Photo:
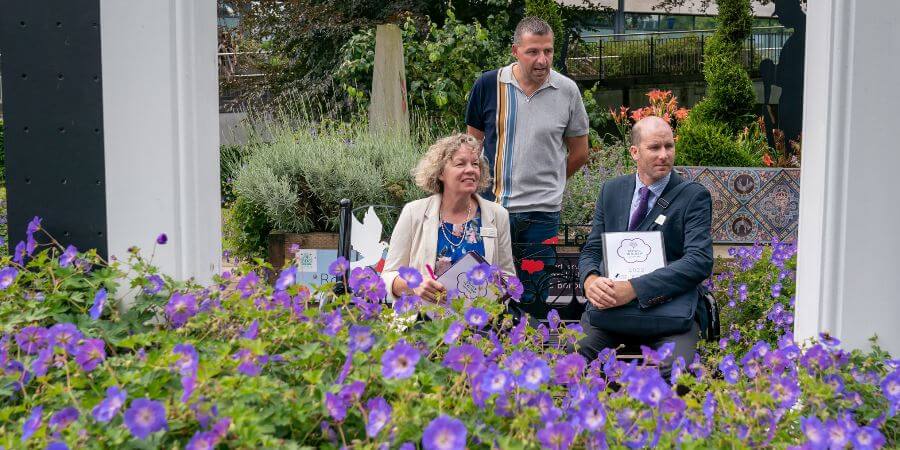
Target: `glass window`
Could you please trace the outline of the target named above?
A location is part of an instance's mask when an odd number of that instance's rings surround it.
[[[684,31],[693,29],[694,21],[694,16],[680,15],[664,15],[660,21],[660,31]]]
[[[625,13],[625,29],[626,33],[636,33],[655,32],[659,30],[659,15],[653,14],[647,14]]]

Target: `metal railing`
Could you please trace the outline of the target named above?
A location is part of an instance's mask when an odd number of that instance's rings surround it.
[[[658,77],[702,76],[703,56],[706,43],[715,30],[696,30],[694,31],[609,35],[583,35],[581,41],[573,44],[566,60],[570,77],[579,80],[609,81]],[[784,27],[754,28],[744,43],[741,53],[742,65],[753,75],[758,75],[760,62],[767,59],[777,64],[783,45],[792,32]]]

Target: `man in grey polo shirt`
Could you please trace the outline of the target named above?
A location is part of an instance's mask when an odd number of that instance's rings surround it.
[[[535,17],[526,17],[517,26],[511,51],[517,61],[508,66],[483,73],[470,93],[466,116],[468,133],[483,141],[485,155],[491,165],[494,186],[484,196],[509,209],[511,233],[516,259],[539,260],[548,265],[555,263],[552,249],[541,243],[557,236],[562,198],[567,178],[585,164],[588,158],[588,120],[579,89],[573,81],[552,69],[553,53],[553,31],[545,21]],[[542,276],[540,272],[529,273],[518,267],[519,275],[525,285],[522,305],[524,310],[536,318],[545,318],[550,309],[545,303],[547,292],[546,286],[539,287],[534,284]]]

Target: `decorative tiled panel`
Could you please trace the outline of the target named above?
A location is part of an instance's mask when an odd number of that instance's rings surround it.
[[[800,169],[762,168],[690,167],[679,167],[675,169],[687,179],[696,181],[707,187],[711,194],[713,206],[712,230],[714,243],[721,244],[753,243],[757,241],[766,242],[775,237],[781,240],[796,240],[798,227],[800,182]]]

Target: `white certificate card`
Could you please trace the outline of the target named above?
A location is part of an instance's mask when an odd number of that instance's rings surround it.
[[[632,232],[608,232],[603,234],[603,242],[604,260],[607,277],[616,280],[626,280],[650,273],[666,265],[661,231],[634,231]]]

